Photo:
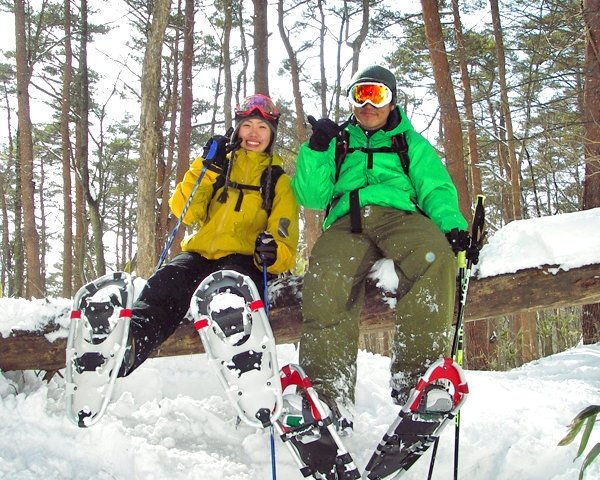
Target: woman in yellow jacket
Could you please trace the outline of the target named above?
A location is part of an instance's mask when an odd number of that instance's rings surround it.
[[[194,161],[170,199],[170,207],[175,216],[180,217],[203,169],[205,173],[183,219],[185,225],[198,225],[196,231],[182,241],[182,252],[151,276],[133,307],[131,330],[131,351],[126,356],[120,375],[128,375],[148,357],[150,353],[172,334],[184,318],[195,290],[202,280],[215,271],[226,269],[234,270],[250,277],[255,283],[259,292],[264,292],[262,269],[266,267],[271,275],[291,270],[294,265],[299,233],[298,228],[299,208],[292,191],[290,176],[281,173],[282,158],[273,151],[280,112],[270,98],[259,94],[246,98],[235,110],[235,128],[230,141],[226,136],[215,136],[208,143],[203,156]],[[205,160],[210,145],[216,146],[216,153],[211,161]]]

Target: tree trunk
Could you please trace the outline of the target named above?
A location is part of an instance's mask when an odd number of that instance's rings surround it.
[[[341,80],[342,74],[342,54],[344,31],[348,21],[348,16],[344,13],[341,17],[340,21],[338,37],[336,43],[336,85],[334,101],[333,103],[335,107],[333,120],[337,123],[340,123],[340,116],[341,110],[340,108],[342,96],[346,100],[346,93],[342,88],[342,84]],[[345,1],[344,12],[346,11],[346,3]],[[343,103],[346,105],[347,101]],[[352,72],[353,75],[356,72]]]
[[[45,294],[45,287],[41,272],[39,235],[36,227],[35,204],[35,187],[34,180],[32,127],[30,115],[30,106],[29,87],[31,76],[30,66],[28,62],[26,24],[24,0],[15,0],[16,69],[18,108],[18,128],[20,176],[23,216],[23,230],[26,264],[26,297],[42,298]]]
[[[45,282],[46,276],[46,258],[48,243],[46,207],[44,199],[44,192],[47,187],[46,182],[45,163],[41,160],[39,167],[39,173],[37,185],[38,200],[40,219],[40,255],[41,277]]]
[[[354,40],[347,43],[352,49],[352,62],[351,73],[352,75],[358,70],[360,58],[360,52],[368,33],[369,28],[370,10],[369,11],[370,0],[362,0],[362,18],[360,31]]]
[[[464,347],[466,359],[465,366],[471,370],[490,370],[491,366],[489,349],[490,345],[490,336],[488,330],[489,318],[472,322],[469,322],[464,325],[465,345]]]
[[[236,78],[236,84],[235,93],[236,103],[239,103],[240,99],[240,95],[246,95],[247,89],[247,74],[249,63],[249,51],[246,40],[246,33],[244,24],[245,14],[243,7],[243,2],[235,2],[235,16],[239,30],[241,66],[239,72]]]
[[[193,0],[185,0],[184,46],[182,60],[180,121],[178,143],[178,151],[176,171],[176,183],[181,181],[189,167],[190,161],[190,149],[193,99],[192,82],[192,71],[194,52],[194,32],[195,28],[194,17],[195,12]],[[185,227],[182,223],[174,239],[171,249],[171,255],[173,256],[180,252],[181,248],[180,244],[183,239],[185,232]]]
[[[71,298],[73,294],[72,284],[73,280],[73,236],[72,232],[73,220],[71,187],[72,189],[71,174],[71,145],[69,128],[71,103],[70,88],[72,77],[72,63],[71,26],[71,17],[70,2],[66,1],[64,8],[64,18],[65,38],[64,42],[65,54],[65,61],[63,74],[62,95],[60,126],[61,132],[62,167],[63,191],[63,258],[62,281],[62,297]]]
[[[254,65],[255,69],[254,74],[255,93],[260,93],[269,96],[268,66],[269,62],[268,49],[268,31],[267,10],[268,4],[267,0],[253,0],[254,8],[253,22],[254,30]]]
[[[11,289],[9,283],[9,272],[12,266],[9,231],[9,219],[5,188],[5,175],[0,171],[0,215],[2,215],[2,235],[2,249],[0,253],[0,298],[10,295]]]
[[[104,234],[103,221],[99,209],[99,196],[92,194],[89,171],[89,105],[90,101],[89,88],[89,74],[87,62],[87,45],[89,38],[87,0],[81,0],[81,23],[79,61],[79,78],[80,82],[79,97],[79,127],[78,132],[79,136],[78,153],[80,170],[78,179],[81,183],[82,192],[89,209],[89,224],[92,228],[93,248],[93,276],[98,277],[106,274],[106,266],[104,254],[103,232]],[[84,246],[83,253],[87,252]]]
[[[278,0],[278,29],[287,54],[290,67],[290,71],[292,82],[292,90],[294,99],[295,113],[295,128],[298,141],[297,148],[300,143],[304,142],[308,135],[308,129],[305,120],[305,115],[300,84],[300,68],[297,56],[286,30],[284,23],[284,15],[283,0]]]
[[[233,125],[233,121],[231,109],[231,105],[233,96],[233,87],[231,67],[230,44],[232,24],[233,22],[233,13],[232,0],[225,0],[223,5],[224,11],[223,42],[222,54],[224,74],[224,126],[226,131]]]
[[[584,149],[586,162],[583,197],[583,209],[595,208],[600,206],[600,15],[600,0],[583,0],[583,16],[585,24],[586,45],[583,122],[585,129]],[[592,344],[600,341],[600,304],[582,306],[582,324],[584,344]]]
[[[74,262],[73,287],[75,292],[86,282],[85,267],[85,257],[86,249],[85,240],[87,236],[87,227],[86,214],[87,212],[81,179],[82,163],[81,156],[77,153],[75,156],[75,170],[76,174],[75,191],[75,228],[74,251]],[[81,120],[77,114],[75,128],[75,151],[80,153],[81,133]]]
[[[178,113],[180,109],[180,78],[179,71],[180,59],[179,46],[181,38],[181,29],[177,28],[172,42],[171,52],[172,77],[167,79],[170,83],[168,100],[166,104],[169,110],[169,129],[166,148],[167,152],[165,161],[161,161],[160,154],[157,159],[157,189],[160,199],[156,233],[158,244],[166,244],[169,234],[174,222],[169,220],[170,208],[168,202],[170,195],[170,182],[171,174],[176,154],[175,147],[177,136],[177,131]],[[180,252],[178,239],[174,239],[170,249],[171,257]],[[181,0],[178,0],[178,5],[177,18],[181,18]]]
[[[516,220],[522,219],[520,177],[520,170],[516,155],[516,147],[508,96],[508,88],[506,78],[505,54],[502,29],[498,5],[498,0],[490,0],[496,47],[498,66],[498,71],[501,100],[501,112],[504,121],[506,132],[506,139],[508,154],[508,161],[510,168],[510,176],[512,207],[513,207],[511,219]]]
[[[153,7],[152,20],[144,58],[141,85],[140,147],[140,153],[138,199],[138,226],[137,231],[138,239],[137,272],[140,277],[147,278],[153,273],[157,258],[156,233],[156,213],[155,209],[156,199],[156,167],[158,152],[158,130],[161,126],[157,124],[159,105],[159,96],[161,80],[161,59],[162,45],[169,15],[171,0],[156,0]]]
[[[537,316],[536,312],[523,312],[513,315],[513,325],[516,341],[516,353],[518,364],[523,364],[539,358],[537,323]]]
[[[583,344],[592,344],[600,342],[600,303],[596,303],[582,306],[581,320],[582,324],[583,340]]]
[[[452,0],[452,5],[456,40],[458,45],[458,54],[462,86],[463,86],[465,115],[467,126],[467,133],[469,156],[469,171],[471,182],[470,198],[474,198],[483,193],[481,182],[481,174],[479,166],[479,157],[477,145],[477,134],[475,126],[475,117],[473,111],[473,106],[471,84],[468,70],[468,66],[459,8],[458,0]]]
[[[460,210],[470,223],[472,215],[471,206],[465,173],[463,143],[460,117],[458,111],[450,70],[445,48],[441,23],[438,9],[437,0],[421,0],[426,37],[432,63],[435,82],[435,86],[441,109],[441,117],[444,133],[443,137],[447,168],[458,191]]]
[[[292,79],[292,88],[296,113],[295,120],[295,127],[298,140],[298,145],[306,139],[308,135],[308,129],[305,120],[305,115],[300,87],[300,69],[298,59],[295,51],[292,45],[284,24],[284,9],[283,0],[278,0],[278,26],[281,38],[286,50],[290,66],[290,71]],[[308,258],[313,245],[318,237],[320,230],[320,221],[318,212],[311,210],[303,209],[304,219],[304,239],[306,246],[305,256]]]
[[[2,191],[0,197],[2,216],[2,260],[1,264],[2,274],[1,279],[2,285],[2,291],[0,296],[22,296],[23,291],[22,287],[23,273],[22,265],[18,260],[23,256],[19,254],[21,242],[21,211],[19,199],[20,195],[19,180],[15,181],[14,204],[14,240],[11,248],[10,236],[8,207],[4,185],[7,185],[3,175],[0,175],[0,179]],[[7,88],[4,88],[7,117],[7,125],[6,123],[8,142],[7,169],[15,168],[15,178],[19,179],[19,171],[16,164],[14,156],[14,141],[11,118],[12,117]]]
[[[323,0],[318,0],[317,5],[319,16],[319,66],[320,70],[319,91],[319,95],[321,103],[321,118],[328,117],[328,104],[327,100],[328,96],[328,86],[325,63],[326,65],[325,52],[325,43],[327,28],[325,14],[323,8]]]

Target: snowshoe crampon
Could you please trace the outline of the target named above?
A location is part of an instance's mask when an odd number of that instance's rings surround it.
[[[453,360],[449,358],[443,358],[432,364],[413,390],[407,401],[377,447],[366,467],[365,478],[372,480],[388,480],[400,478],[434,442],[439,436],[444,427],[453,420],[466,399],[468,392],[468,388],[462,368]],[[444,411],[438,411],[434,404],[434,410],[428,410],[426,404],[427,393],[434,388],[446,390],[449,400],[449,408]]]
[[[248,277],[237,272],[229,270],[223,270],[214,273],[202,281],[192,297],[191,310],[196,327],[210,362],[226,392],[227,396],[242,421],[253,427],[264,428],[270,426],[280,416],[282,405],[282,394],[276,354],[275,341],[263,302],[253,281]]]
[[[67,415],[70,420],[80,427],[88,427],[96,423],[105,412],[110,401],[114,385],[127,348],[133,298],[133,285],[129,274],[122,272],[116,272],[104,276],[82,287],[74,297],[66,351],[66,393]]]
[[[344,446],[336,430],[330,410],[321,402],[308,377],[299,365],[290,364],[285,366],[281,370],[281,382],[283,390],[284,407],[281,417],[275,424],[275,428],[292,455],[304,477],[329,480],[350,480],[362,478],[351,456]]]

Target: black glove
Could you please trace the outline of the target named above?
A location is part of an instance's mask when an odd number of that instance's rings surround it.
[[[208,140],[203,150],[203,157],[205,160],[205,164],[209,162],[223,169],[225,167],[227,159],[227,147],[230,141],[229,137],[221,135],[215,135]]]
[[[324,118],[317,120],[312,116],[308,116],[307,118],[312,128],[313,132],[309,140],[308,146],[313,150],[318,151],[326,151],[332,139],[336,137],[343,128],[328,118]]]
[[[269,267],[275,263],[277,256],[277,244],[273,236],[269,232],[264,232],[259,234],[255,242],[254,259],[257,264]]]
[[[462,251],[466,251],[470,245],[470,237],[467,231],[454,228],[450,232],[446,233],[446,237],[454,253],[456,254]]]
[[[230,137],[233,132],[233,128],[229,128],[225,135],[215,135],[209,139],[203,149],[203,157],[205,160],[205,164],[211,163],[224,169],[227,161],[227,153],[238,147],[240,142],[230,143]]]

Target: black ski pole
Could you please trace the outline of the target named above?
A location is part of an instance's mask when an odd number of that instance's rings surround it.
[[[478,262],[478,254],[483,242],[486,233],[483,231],[485,220],[484,201],[485,197],[482,195],[478,195],[472,226],[471,238],[466,251],[459,252],[457,258],[459,270],[458,274],[459,280],[459,302],[454,336],[451,351],[451,358],[455,360],[458,364],[462,366],[464,354],[464,334],[463,321],[472,266]],[[460,410],[455,417],[454,469],[453,476],[454,480],[458,479],[458,462],[460,430]],[[439,436],[434,442],[428,475],[428,480],[431,480],[439,441]]]
[[[155,272],[161,267],[168,254],[172,243],[190,206],[192,201],[209,166],[215,158],[218,148],[218,141],[212,140],[204,161],[203,167],[189,196],[188,197],[181,214],[178,218],[176,224],[170,234],[165,245],[155,268]],[[233,132],[233,127],[227,130],[225,137],[229,137]]]
[[[463,256],[462,265],[460,272],[460,300],[458,308],[456,327],[452,348],[452,357],[458,364],[462,366],[464,355],[464,325],[463,325],[468,291],[472,268],[478,261],[478,257],[485,235],[483,230],[485,222],[484,199],[486,198],[482,195],[478,195],[472,227],[470,243],[469,247]],[[456,416],[455,421],[454,475],[454,480],[458,480],[459,449],[460,439],[460,418],[461,412],[459,411]]]

